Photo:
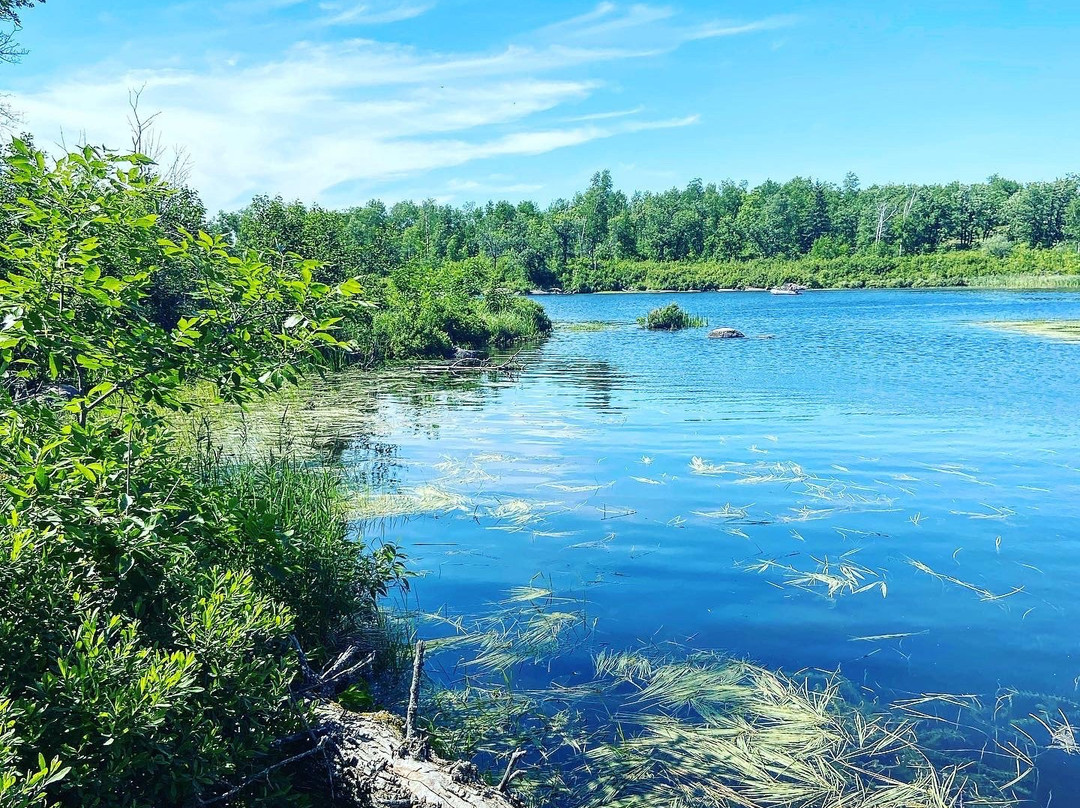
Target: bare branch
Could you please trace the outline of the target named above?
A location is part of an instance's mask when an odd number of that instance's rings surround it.
[[[419,696],[423,668],[425,645],[424,640],[419,640],[416,645],[411,686],[406,719],[406,729],[405,744],[410,749],[416,740],[417,732],[416,724],[417,720]]]

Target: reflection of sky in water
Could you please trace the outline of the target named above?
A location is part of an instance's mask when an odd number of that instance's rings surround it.
[[[414,599],[423,610],[478,611],[541,572],[561,591],[586,592],[600,641],[621,647],[643,640],[675,640],[745,655],[769,665],[838,667],[855,681],[905,692],[938,690],[992,693],[1001,685],[1074,695],[1080,670],[1075,629],[1080,612],[1073,590],[1080,559],[1079,347],[983,327],[990,319],[1080,318],[1080,295],[1062,293],[860,292],[782,298],[751,294],[577,296],[543,299],[555,321],[614,321],[601,331],[560,328],[548,343],[521,355],[528,369],[516,380],[416,378],[401,373],[328,379],[307,413],[325,434],[369,436],[344,450],[345,461],[383,487],[429,487],[454,494],[459,509],[391,524],[384,529],[428,575],[414,584]],[[703,329],[657,335],[633,327],[634,318],[671,299],[715,325],[735,325],[751,339],[707,341]],[[820,573],[827,558],[830,574],[858,578],[832,598],[807,573]],[[371,439],[397,448],[376,452]]]

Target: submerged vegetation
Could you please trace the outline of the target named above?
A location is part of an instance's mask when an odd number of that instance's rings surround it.
[[[1005,331],[1031,335],[1069,342],[1080,342],[1080,321],[1070,320],[1035,320],[1031,321],[1002,321],[986,323],[989,327]]]
[[[941,808],[965,805],[1006,805],[1030,793],[1031,756],[1017,745],[995,745],[986,737],[982,764],[927,750],[921,736],[935,733],[937,703],[971,709],[978,705],[946,696],[908,700],[889,709],[861,700],[855,688],[836,675],[809,671],[792,677],[739,660],[690,650],[675,655],[650,648],[632,652],[603,651],[595,656],[592,676],[538,690],[515,686],[516,676],[581,646],[591,629],[581,605],[539,586],[514,589],[498,610],[470,625],[431,615],[434,627],[450,625],[456,634],[435,644],[438,657],[460,656],[453,668],[464,674],[452,689],[436,688],[431,697],[440,718],[431,728],[439,744],[493,761],[506,759],[516,750],[526,750],[530,765],[519,789],[530,805],[626,806],[672,804],[758,808],[825,808],[840,805],[862,808]],[[953,743],[969,743],[958,723]]]
[[[707,324],[705,319],[688,314],[675,303],[651,310],[647,315],[638,319],[638,324],[649,330],[665,330],[669,331],[700,327]]]

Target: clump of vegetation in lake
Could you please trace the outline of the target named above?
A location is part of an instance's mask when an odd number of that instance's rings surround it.
[[[559,328],[566,331],[578,333],[584,333],[599,332],[618,328],[620,324],[616,322],[608,321],[578,321],[574,322],[559,323]]]
[[[687,313],[676,304],[672,303],[666,306],[653,309],[645,316],[638,319],[638,324],[649,330],[664,330],[671,331],[705,326],[707,323],[705,319]]]
[[[1029,321],[998,321],[986,323],[987,326],[1001,330],[1059,340],[1072,343],[1080,342],[1080,321],[1072,320],[1033,320]]]

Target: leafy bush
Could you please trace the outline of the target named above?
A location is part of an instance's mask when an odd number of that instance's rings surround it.
[[[351,347],[337,337],[338,318],[356,315],[356,280],[332,286],[315,281],[311,262],[262,263],[254,254],[234,255],[219,238],[182,231],[170,240],[146,208],[170,193],[140,158],[85,149],[54,162],[18,141],[4,168],[10,227],[0,246],[0,654],[0,800],[4,805],[157,806],[201,804],[243,783],[247,803],[265,802],[291,792],[287,769],[271,769],[283,755],[273,742],[303,728],[309,708],[293,694],[300,644],[316,658],[329,652],[402,568],[393,547],[373,553],[349,537],[334,474],[283,460],[228,466],[182,456],[166,415],[190,407],[181,391],[194,382],[209,382],[223,398],[241,402],[296,379],[298,367]],[[181,265],[196,278],[172,327],[162,322],[151,305],[158,273]]]
[[[706,321],[702,318],[691,315],[682,310],[677,304],[673,303],[667,306],[654,309],[646,316],[638,319],[638,323],[645,328],[651,330],[678,330],[706,325]]]
[[[360,360],[369,364],[384,360],[400,360],[421,357],[448,357],[459,347],[505,347],[518,342],[542,337],[551,331],[551,322],[539,304],[502,287],[492,287],[481,293],[480,284],[486,279],[473,273],[476,268],[470,261],[421,270],[403,266],[384,279],[370,279],[366,289],[378,304],[371,314],[347,317],[342,330],[357,347]]]

